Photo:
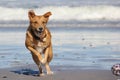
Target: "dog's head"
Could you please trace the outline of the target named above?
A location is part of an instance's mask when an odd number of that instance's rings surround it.
[[[28,16],[30,21],[30,26],[36,36],[40,36],[43,32],[44,33],[46,25],[48,21],[50,15],[52,15],[51,12],[48,12],[42,15],[36,15],[33,10],[31,10],[28,12]]]

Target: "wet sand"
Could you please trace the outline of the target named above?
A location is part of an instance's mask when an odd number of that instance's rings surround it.
[[[120,78],[120,77],[118,77],[112,74],[113,73],[109,70],[97,70],[93,69],[92,71],[92,69],[84,70],[76,69],[70,70],[60,70],[61,67],[63,69],[64,67],[65,66],[58,67],[56,66],[52,67],[54,72],[54,74],[52,75],[46,75],[43,77],[33,76],[39,73],[38,72],[37,67],[36,67],[32,65],[31,64],[31,68],[29,65],[29,69],[26,65],[26,67],[19,67],[7,69],[0,69],[0,80],[119,80]]]
[[[75,71],[77,70],[73,71],[68,71],[58,72],[53,75],[48,75],[50,76],[47,75],[43,77],[39,77],[30,75],[16,74],[18,73],[11,72],[8,70],[0,70],[0,80],[119,80],[119,78],[112,75],[113,74],[109,71],[97,70],[83,70]]]

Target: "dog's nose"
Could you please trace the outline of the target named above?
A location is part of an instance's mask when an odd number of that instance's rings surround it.
[[[44,28],[40,27],[39,30],[42,31],[43,29]]]

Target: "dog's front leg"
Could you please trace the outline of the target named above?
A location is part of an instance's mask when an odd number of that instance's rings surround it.
[[[45,65],[47,72],[48,75],[52,75],[53,73],[50,68],[48,61]]]
[[[50,68],[49,63],[51,57],[52,59],[52,54],[50,50],[51,49],[50,45],[47,49],[46,47],[45,54],[43,61],[45,65],[47,72],[48,75],[54,74],[53,73]]]
[[[44,75],[42,71],[41,63],[43,59],[40,53],[35,50],[34,48],[30,47],[27,48],[31,51],[32,57],[34,61],[37,65],[39,69],[40,74],[38,75],[40,76],[44,76]]]
[[[31,52],[33,56],[34,54],[38,59],[41,63],[43,59],[41,54],[33,48],[32,47],[28,47],[28,48]]]
[[[44,64],[47,62],[48,55],[50,50],[50,48],[49,48],[51,44],[51,40],[49,36],[47,36],[46,41],[43,42],[42,45],[45,49],[46,48],[44,52],[45,55],[41,63]]]
[[[49,47],[45,49],[45,52],[44,55],[45,53],[44,57],[41,62],[42,64],[46,64],[49,52]]]

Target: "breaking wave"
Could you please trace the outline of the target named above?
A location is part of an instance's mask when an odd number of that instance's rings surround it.
[[[53,15],[52,15],[50,19],[54,21],[65,21],[74,20],[78,21],[87,20],[120,20],[120,7],[114,6],[104,6],[100,5],[102,6],[83,6],[75,7],[63,6],[59,7],[53,6],[48,6],[41,8],[36,8],[34,9],[37,15],[38,14],[43,14],[48,11],[51,11]],[[17,8],[12,8],[0,7],[0,12],[1,10],[0,16],[0,20],[6,20],[4,21],[9,20],[28,20],[28,15],[27,17],[28,10],[29,10],[31,9]]]

